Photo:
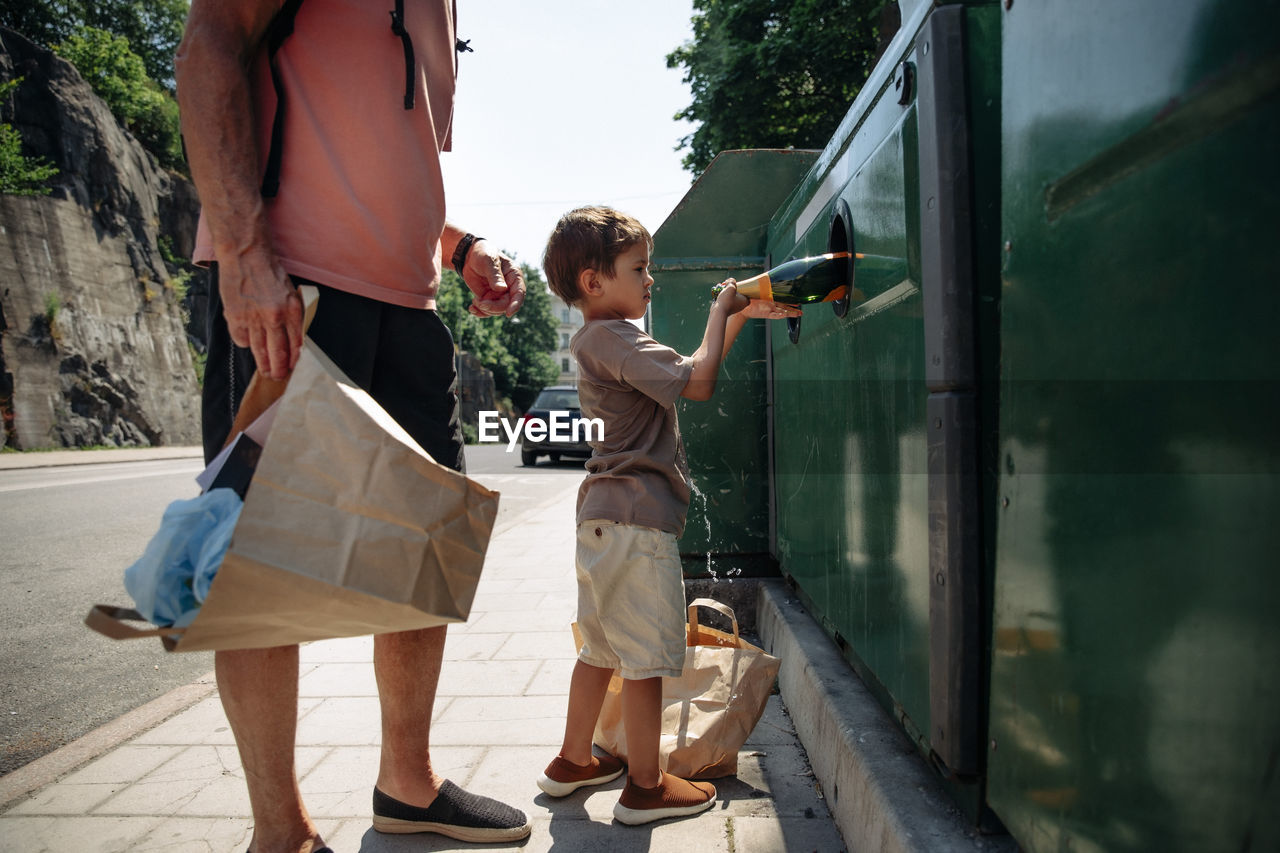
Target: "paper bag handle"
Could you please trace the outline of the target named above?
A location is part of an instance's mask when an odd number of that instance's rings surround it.
[[[707,598],[699,598],[692,601],[688,607],[688,616],[690,629],[695,632],[698,630],[697,607],[707,607],[716,611],[727,617],[732,622],[732,631],[735,641],[740,640],[738,623],[733,609],[716,600]]]
[[[85,619],[85,624],[90,628],[108,637],[119,640],[149,637],[160,637],[166,649],[172,651],[177,644],[177,639],[185,632],[186,628],[174,627],[141,629],[129,624],[131,622],[146,621],[142,615],[134,609],[98,604],[93,607]]]
[[[280,380],[268,378],[255,371],[243,396],[224,447],[232,442],[236,436],[251,424],[282,395],[289,379]],[[313,285],[300,285],[298,290],[303,303],[303,332],[305,336],[314,317],[318,301],[318,289]]]

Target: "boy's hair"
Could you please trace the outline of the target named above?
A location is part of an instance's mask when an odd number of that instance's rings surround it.
[[[628,215],[607,207],[591,206],[575,209],[561,217],[550,237],[543,258],[543,268],[552,291],[569,305],[579,304],[583,297],[579,287],[579,275],[583,270],[590,269],[613,276],[617,258],[633,246],[643,242],[652,250],[653,242],[651,235],[639,221]]]

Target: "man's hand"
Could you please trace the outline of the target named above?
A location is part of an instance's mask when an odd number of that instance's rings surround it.
[[[251,274],[245,266],[219,264],[219,288],[230,337],[237,346],[251,348],[258,368],[267,378],[282,380],[288,377],[298,360],[303,338],[303,312],[301,298],[285,273],[276,263],[264,266],[259,274]]]
[[[477,317],[489,317],[503,315],[510,317],[515,315],[524,301],[526,287],[522,271],[510,258],[498,252],[491,252],[487,240],[479,240],[472,245],[463,268],[463,279],[474,295],[469,311]]]

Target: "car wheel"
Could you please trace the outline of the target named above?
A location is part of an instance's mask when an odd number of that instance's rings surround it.
[[[534,451],[521,449],[521,458],[523,466],[531,467],[536,465],[538,454]]]

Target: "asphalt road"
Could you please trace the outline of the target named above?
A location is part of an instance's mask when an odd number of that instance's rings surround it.
[[[198,494],[193,478],[204,467],[199,459],[99,463],[0,471],[0,619],[5,643],[0,644],[0,776],[16,769],[176,687],[189,683],[213,671],[212,652],[168,654],[153,640],[112,641],[83,627],[83,617],[94,603],[131,604],[122,581],[124,569],[141,555],[168,503]],[[532,468],[521,467],[518,452],[508,454],[502,444],[467,448],[468,474],[501,494],[496,529],[504,529],[583,478],[582,462],[542,463]]]

